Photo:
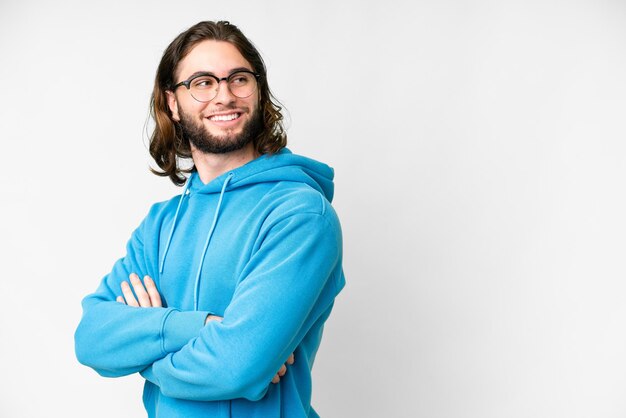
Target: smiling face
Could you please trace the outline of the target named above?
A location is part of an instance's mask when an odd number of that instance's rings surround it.
[[[202,152],[219,154],[235,151],[250,145],[263,128],[259,108],[259,93],[257,88],[249,97],[241,98],[234,96],[228,87],[226,81],[221,81],[216,97],[206,103],[197,101],[183,85],[172,91],[167,92],[168,105],[175,121],[180,123],[183,133],[193,147]],[[251,65],[232,44],[222,41],[206,40],[197,44],[177,66],[175,83],[188,79],[193,75],[200,72],[210,73],[219,78],[227,77],[239,70],[255,71]]]

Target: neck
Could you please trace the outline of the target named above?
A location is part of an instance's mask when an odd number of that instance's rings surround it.
[[[217,177],[229,171],[244,165],[259,156],[255,150],[253,144],[249,143],[243,149],[223,154],[218,154],[204,153],[198,150],[192,145],[192,158],[200,178],[205,185]]]

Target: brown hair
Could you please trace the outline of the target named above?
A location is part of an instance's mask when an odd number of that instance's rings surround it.
[[[176,37],[164,52],[157,70],[150,106],[151,115],[156,125],[150,139],[149,150],[157,165],[162,171],[151,169],[152,172],[160,176],[168,176],[173,183],[180,186],[185,182],[184,174],[193,171],[195,167],[188,169],[181,168],[179,160],[191,158],[190,144],[183,136],[179,124],[173,120],[167,101],[166,93],[175,83],[175,74],[178,64],[191,50],[196,45],[205,40],[225,41],[233,45],[252,66],[254,71],[260,75],[259,80],[260,108],[263,127],[261,132],[253,141],[256,151],[260,154],[273,154],[285,147],[287,140],[282,121],[281,107],[272,94],[268,86],[264,61],[255,47],[236,26],[226,21],[205,21],[196,24]]]

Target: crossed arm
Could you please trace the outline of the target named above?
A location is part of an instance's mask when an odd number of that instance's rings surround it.
[[[168,397],[202,401],[213,401],[240,398],[257,401],[267,393],[270,382],[296,349],[303,350],[299,361],[303,370],[308,367],[317,345],[304,346],[300,344],[307,338],[321,339],[321,326],[345,282],[341,268],[341,236],[339,227],[331,212],[327,211],[324,215],[309,212],[293,214],[269,222],[260,245],[251,255],[244,269],[239,273],[240,279],[221,318],[207,317],[212,312],[181,310],[171,307],[152,307],[151,293],[155,304],[165,296],[156,297],[157,286],[143,285],[138,292],[133,293],[133,280],[128,279],[132,272],[157,277],[158,244],[144,245],[144,238],[154,236],[151,225],[144,222],[133,234],[127,246],[126,256],[116,262],[108,275],[104,277],[96,291],[82,300],[83,314],[75,333],[76,355],[80,362],[106,377],[117,377],[139,372],[146,379],[160,388],[161,392]],[[117,302],[123,280],[133,296],[123,303]]]
[[[154,281],[151,277],[146,275],[142,282],[137,274],[133,273],[129,275],[130,284],[124,280],[121,284],[122,296],[117,296],[116,301],[133,307],[162,307],[162,301]],[[280,382],[281,377],[285,375],[287,371],[287,365],[292,365],[295,361],[293,352],[280,368],[270,382],[275,384]],[[210,321],[221,321],[223,318],[219,316],[209,314],[206,318],[205,325]]]

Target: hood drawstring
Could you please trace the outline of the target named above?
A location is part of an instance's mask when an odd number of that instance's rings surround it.
[[[194,294],[194,310],[198,310],[198,296],[200,277],[205,256],[212,236],[216,225],[222,202],[225,190],[230,181],[234,175],[231,171],[228,176],[224,181],[216,208],[212,224],[209,230],[199,263],[198,268],[195,279]]]
[[[191,181],[190,177],[185,184],[183,191],[180,197],[178,205],[175,213],[174,218],[170,232],[167,240],[162,259],[160,265],[159,270],[159,274],[163,274],[164,265],[165,261],[170,245],[173,235],[179,213],[182,203],[185,197],[188,193],[188,191]]]

